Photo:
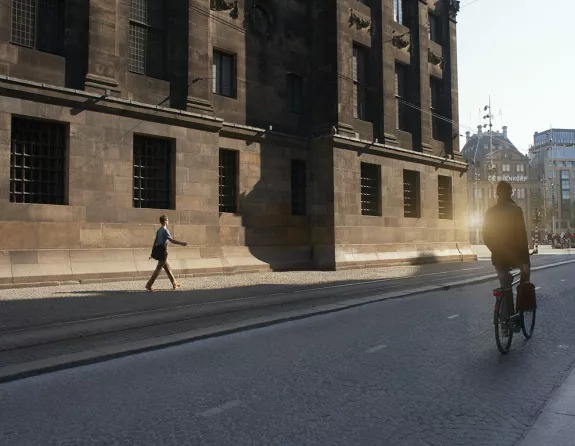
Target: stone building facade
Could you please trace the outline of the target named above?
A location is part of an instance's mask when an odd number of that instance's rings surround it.
[[[188,241],[189,247],[170,250],[171,264],[185,274],[223,273],[252,270],[309,268],[332,269],[438,260],[474,259],[468,242],[466,164],[459,153],[456,42],[456,17],[459,2],[448,0],[237,0],[73,0],[57,1],[7,0],[0,3],[0,226],[0,282],[8,283],[146,276],[154,266],[148,258],[159,215],[167,213],[174,238]]]
[[[497,203],[496,190],[498,181],[506,181],[512,184],[513,190],[513,200],[522,208],[528,233],[534,238],[536,227],[534,222],[535,212],[538,207],[537,203],[540,197],[540,183],[537,178],[537,172],[531,168],[528,155],[522,154],[508,138],[508,128],[504,126],[502,131],[484,132],[479,125],[477,134],[472,135],[471,132],[466,132],[466,143],[462,150],[462,154],[469,163],[470,167],[467,177],[468,181],[468,199],[470,204],[469,215],[470,240],[475,244],[483,244],[482,228],[484,215],[487,209]],[[539,230],[541,236],[542,226]]]

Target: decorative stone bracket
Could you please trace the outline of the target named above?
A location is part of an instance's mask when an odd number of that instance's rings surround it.
[[[375,26],[371,20],[365,20],[358,15],[354,13],[353,9],[350,9],[349,27],[355,26],[357,30],[362,30],[367,29],[370,35],[374,35],[375,31]]]
[[[451,19],[455,19],[457,15],[460,10],[460,1],[456,0],[446,0],[448,3],[448,12],[449,16]]]
[[[210,9],[216,11],[230,11],[230,17],[234,18],[238,18],[238,0],[211,0],[210,5]]]
[[[445,64],[445,59],[442,57],[437,55],[430,49],[428,49],[428,61],[432,64],[438,66],[442,69],[444,68]]]
[[[397,48],[401,50],[407,48],[407,52],[411,50],[411,38],[408,36],[404,34],[400,35],[395,35],[392,39],[392,44]]]

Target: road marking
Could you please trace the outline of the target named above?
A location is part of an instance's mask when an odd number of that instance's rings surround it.
[[[387,347],[386,345],[382,344],[377,346],[376,346],[369,349],[365,352],[369,354],[374,353]]]
[[[460,316],[457,314],[455,314],[450,316],[449,315],[448,319],[454,319]]]
[[[535,290],[539,290],[542,288],[540,287],[536,287]]]
[[[567,349],[570,347],[567,345],[559,345],[558,348],[563,349]]]
[[[561,282],[565,282],[565,279],[561,279]]]
[[[206,411],[201,413],[201,416],[206,417],[210,417],[216,415],[240,405],[240,401],[239,400],[235,400],[224,404],[223,405],[212,408]]]

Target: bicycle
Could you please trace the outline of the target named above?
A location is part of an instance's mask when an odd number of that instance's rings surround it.
[[[494,320],[496,344],[501,354],[507,354],[510,349],[514,333],[518,333],[522,331],[525,338],[530,339],[534,331],[536,316],[536,309],[522,310],[510,317],[504,317],[508,313],[506,310],[508,299],[504,298],[511,292],[510,301],[513,306],[513,287],[520,283],[520,279],[514,280],[521,272],[517,272],[512,275],[511,270],[507,273],[506,280],[507,286],[504,288],[500,287],[493,290],[493,295],[496,299],[494,310]],[[505,344],[504,340],[505,338],[501,332],[504,327],[508,330],[508,336]]]

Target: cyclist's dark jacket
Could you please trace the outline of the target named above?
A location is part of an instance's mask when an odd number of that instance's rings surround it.
[[[485,215],[483,230],[483,236],[485,244],[492,253],[492,262],[495,267],[506,268],[519,267],[530,263],[528,242],[526,229],[522,210],[512,199],[499,199],[497,204],[488,209]]]

